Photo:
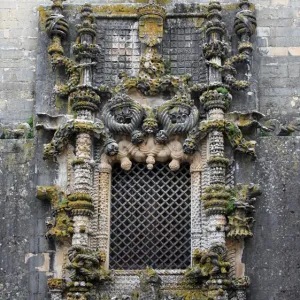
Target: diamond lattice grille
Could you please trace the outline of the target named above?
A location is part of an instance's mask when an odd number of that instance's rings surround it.
[[[123,171],[119,165],[113,167],[112,180],[111,217],[110,269],[145,269],[147,265],[157,269],[186,269],[190,264],[190,188],[191,184],[189,166],[184,164],[178,172],[171,172],[168,166],[163,164],[156,164],[152,171],[148,170],[145,164],[134,164],[130,171]]]

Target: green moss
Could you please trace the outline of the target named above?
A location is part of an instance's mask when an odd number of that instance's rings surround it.
[[[113,5],[109,5],[97,6],[93,7],[93,11],[98,14],[101,15],[128,15],[137,14],[138,10],[138,6],[134,5],[126,5],[120,4],[117,4]]]
[[[133,300],[138,300],[139,298],[139,291],[135,290],[136,291],[133,291],[131,295],[132,299]]]
[[[218,87],[216,90],[217,92],[225,95],[229,94],[229,92],[226,88],[222,87]]]
[[[68,205],[63,205],[65,206],[62,206],[55,218],[55,226],[50,229],[46,234],[46,237],[50,237],[55,239],[60,242],[63,242],[70,239],[74,231],[72,219],[71,221],[70,217],[66,214],[67,206]]]
[[[64,279],[50,278],[52,279],[48,279],[47,282],[49,289],[63,289],[65,286],[65,281]]]
[[[27,125],[28,123],[30,127],[33,128],[33,117],[30,117],[27,121]]]
[[[60,209],[61,207],[65,207],[67,204],[67,199],[65,198],[61,201],[60,201],[59,205]]]
[[[270,132],[267,131],[262,128],[260,128],[260,136],[263,137],[270,136]]]
[[[74,193],[68,196],[68,200],[72,201],[85,200],[89,202],[92,202],[93,201],[93,197],[88,193],[81,192],[83,193],[77,192],[79,193]]]
[[[73,166],[77,164],[84,164],[85,162],[86,161],[82,158],[77,158],[79,159],[75,159],[71,162],[72,166]]]
[[[57,209],[59,206],[60,201],[64,198],[65,200],[65,193],[57,186],[38,186],[36,191],[36,195],[37,199],[42,200],[46,200],[50,201],[51,204],[54,209]]]
[[[202,290],[193,291],[189,291],[183,290],[185,291],[178,291],[174,293],[172,293],[176,296],[184,297],[184,300],[208,300],[207,295],[206,297],[206,292]]]
[[[193,18],[193,22],[196,28],[200,28],[204,26],[203,25],[205,19],[204,18],[200,18],[196,17],[198,18]]]
[[[41,6],[37,8],[37,10],[39,13],[39,19],[41,27],[41,28],[44,32],[46,29],[46,23],[49,13],[44,7]]]
[[[155,0],[156,4],[160,4],[163,5],[171,3],[171,0],[156,0],[156,2]],[[149,0],[135,0],[133,1],[137,3],[141,3],[148,4],[149,2]]]
[[[63,103],[61,98],[58,96],[56,96],[55,100],[55,104],[56,108],[61,109],[63,107]]]
[[[235,202],[235,198],[232,197],[229,201],[227,207],[227,215],[229,215],[233,213],[235,209],[234,202]]]
[[[222,164],[226,166],[228,165],[229,161],[228,159],[223,157],[217,156],[213,156],[208,160],[208,164]]]
[[[30,127],[30,131],[26,134],[26,138],[29,139],[35,138],[34,137],[34,130],[33,128],[34,124],[33,117],[30,117],[26,122]]]

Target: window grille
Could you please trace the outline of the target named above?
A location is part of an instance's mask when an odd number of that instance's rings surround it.
[[[153,170],[148,170],[145,164],[135,163],[130,171],[123,171],[118,164],[112,169],[111,222],[110,259],[110,268],[127,270],[138,269],[144,269],[148,266],[157,269],[186,269],[190,264],[190,249],[191,211],[190,190],[191,182],[190,178],[189,165],[185,164],[176,172],[171,172],[167,164],[155,164]]]

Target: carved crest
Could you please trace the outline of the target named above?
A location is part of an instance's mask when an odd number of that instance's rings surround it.
[[[139,9],[139,35],[141,42],[151,47],[161,43],[163,36],[163,24],[165,16],[165,10],[160,6],[154,4],[150,4],[143,7]]]
[[[148,16],[144,16],[140,18],[139,23],[139,36],[141,41],[149,46],[154,46],[160,43],[161,43],[163,36],[163,19],[159,16],[154,15],[150,15]]]

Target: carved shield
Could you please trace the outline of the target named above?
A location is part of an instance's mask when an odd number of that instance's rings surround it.
[[[139,21],[139,36],[141,40],[141,42],[151,47],[161,43],[163,36],[163,18],[157,15],[147,15],[142,17],[141,17]]]

